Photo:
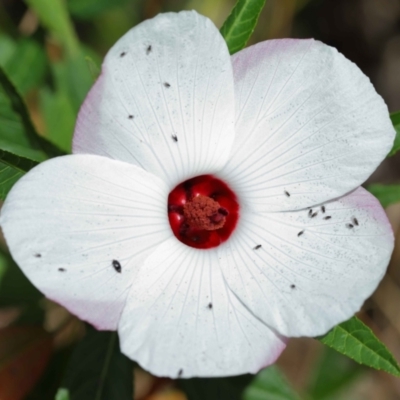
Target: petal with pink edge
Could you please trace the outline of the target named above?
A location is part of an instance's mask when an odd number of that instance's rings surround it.
[[[275,361],[285,346],[285,339],[280,336],[252,315],[230,291],[227,287],[222,276],[216,251],[193,249],[172,238],[160,246],[146,261],[132,285],[118,328],[122,351],[129,357],[138,361],[142,367],[156,375],[174,378],[181,377],[214,377],[241,374],[249,372],[254,373]]]
[[[349,195],[314,208],[292,212],[256,214],[243,210],[240,224],[231,240],[219,248],[222,270],[227,283],[239,300],[264,322],[285,336],[316,336],[324,334],[335,325],[346,320],[359,310],[365,300],[373,293],[384,274],[390,258],[394,243],[392,229],[380,204],[373,196],[360,187]]]
[[[88,153],[101,155],[135,164],[160,177],[172,187],[189,177],[205,174],[220,169],[227,160],[234,137],[234,87],[231,61],[225,42],[217,29],[210,20],[193,12],[186,12],[161,14],[138,25],[121,38],[111,49],[104,60],[101,75],[91,90],[80,111],[75,131],[73,146],[74,153]]]
[[[232,57],[234,73],[236,96],[236,137],[228,163],[220,175],[233,186],[245,203],[254,210],[261,212],[302,209],[341,196],[356,188],[368,178],[391,149],[395,134],[385,103],[377,93],[367,77],[356,66],[333,48],[313,40],[296,40],[286,39],[262,42],[238,53]]]
[[[31,281],[48,297],[64,306],[82,319],[90,322],[100,329],[116,329],[119,318],[131,285],[139,266],[154,249],[171,234],[166,214],[166,204],[168,193],[166,186],[160,179],[132,165],[98,156],[86,155],[75,155],[57,158],[44,162],[20,179],[10,192],[2,209],[0,222],[9,248],[14,259]]]

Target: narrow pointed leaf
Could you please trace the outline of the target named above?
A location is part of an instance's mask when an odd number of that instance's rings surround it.
[[[10,79],[14,84],[20,93],[25,94],[32,89],[39,86],[42,82],[46,73],[47,61],[44,46],[32,39],[24,38],[18,42],[11,56],[4,65],[4,69]]]
[[[46,136],[61,149],[70,154],[71,150],[73,133],[76,118],[76,114],[74,110],[69,97],[65,91],[59,90],[52,92],[49,87],[44,87],[39,93],[40,104],[46,128]]]
[[[220,30],[222,35],[225,39],[231,55],[244,48],[255,28],[260,14],[265,4],[265,0],[238,0],[231,13],[226,20]]]
[[[16,42],[11,37],[7,35],[2,32],[0,32],[0,66],[4,67],[5,64],[12,58],[14,53],[15,53],[17,46]]]
[[[88,67],[93,79],[93,82],[97,79],[100,74],[101,70],[100,66],[97,64],[95,62],[90,56],[86,56],[85,58]]]
[[[396,135],[393,147],[388,156],[392,156],[397,153],[400,149],[400,111],[393,113],[390,116],[394,127],[396,131]]]
[[[400,376],[400,367],[390,352],[386,347],[374,334],[371,329],[357,318],[354,317],[349,320],[335,327],[323,337],[318,338],[322,343],[351,358],[357,362],[375,369],[385,371],[396,376]]]
[[[69,391],[70,400],[107,400],[111,399],[126,400],[132,400],[133,396],[133,363],[125,356],[120,351],[116,332],[98,332],[92,328],[88,328],[88,332],[82,342],[78,344],[71,357],[66,373],[65,379],[62,386]]]
[[[84,19],[90,19],[95,17],[105,12],[124,5],[128,3],[131,0],[112,0],[114,1],[106,0],[69,0],[67,5],[72,15]]]
[[[387,207],[392,204],[400,202],[400,185],[398,184],[389,185],[377,184],[373,184],[368,186],[368,190],[379,200],[383,207]]]
[[[300,400],[299,396],[294,391],[278,368],[274,366],[271,366],[261,371],[247,388],[244,393],[243,400]]]
[[[61,42],[68,53],[72,57],[79,52],[79,42],[68,14],[68,12],[65,0],[24,0],[35,12],[38,16],[42,24]]]
[[[0,67],[0,149],[18,156],[36,161],[42,161],[49,157],[59,156],[63,154],[57,147],[53,145],[44,138],[38,135],[33,125],[24,102],[17,90],[4,71]]]
[[[52,34],[57,37],[62,46],[65,50],[66,56],[61,62],[64,69],[65,77],[68,83],[67,88],[68,93],[75,112],[77,113],[79,108],[93,83],[93,79],[85,58],[87,51],[80,44],[68,12],[65,0],[25,0],[28,5],[36,12],[42,25]]]
[[[6,196],[13,186],[25,173],[38,164],[38,163],[27,158],[22,157],[0,149],[0,199],[4,200]]]

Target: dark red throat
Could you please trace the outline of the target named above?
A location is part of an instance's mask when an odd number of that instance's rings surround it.
[[[235,193],[222,181],[210,175],[202,175],[183,182],[174,188],[169,195],[168,200],[168,214],[169,220],[172,230],[177,238],[183,243],[194,248],[205,249],[216,247],[228,239],[236,227],[239,215],[239,205]]]

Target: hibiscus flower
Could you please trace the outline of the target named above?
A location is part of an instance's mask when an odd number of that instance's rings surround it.
[[[314,40],[271,40],[254,45],[230,57],[223,38],[210,20],[194,12],[166,13],[140,24],[120,39],[107,54],[99,77],[80,110],[74,136],[73,155],[52,159],[37,166],[18,181],[8,196],[1,213],[1,225],[13,257],[32,282],[47,296],[99,329],[118,330],[122,351],[154,374],[168,377],[224,376],[256,371],[276,361],[289,337],[321,335],[359,310],[383,277],[393,248],[393,235],[383,209],[372,195],[360,187],[391,149],[395,133],[385,104],[361,70],[333,48]]]

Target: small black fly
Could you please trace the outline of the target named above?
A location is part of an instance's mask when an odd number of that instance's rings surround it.
[[[121,273],[122,269],[120,262],[116,260],[113,260],[112,263],[112,265],[116,271],[116,272]]]

